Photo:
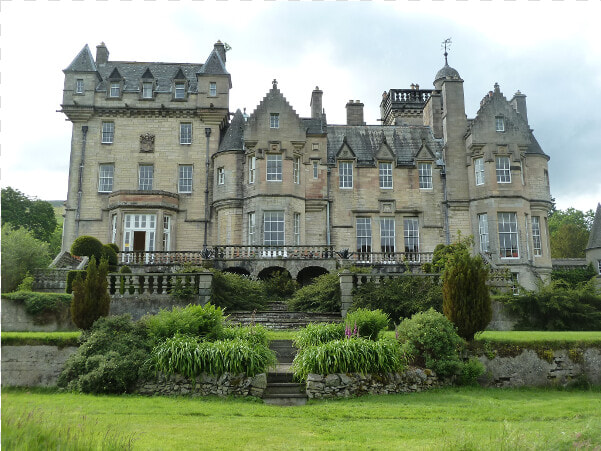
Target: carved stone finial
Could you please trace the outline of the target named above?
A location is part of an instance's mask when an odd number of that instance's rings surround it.
[[[277,89],[277,85],[278,83],[276,79],[274,78],[272,82],[273,88],[273,89]]]
[[[140,152],[154,152],[154,149],[155,135],[150,133],[146,133],[141,135],[140,136]]]

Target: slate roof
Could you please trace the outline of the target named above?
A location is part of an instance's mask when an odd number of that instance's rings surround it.
[[[591,229],[587,246],[586,250],[590,249],[601,248],[601,202],[597,206],[596,212],[592,227]]]
[[[327,121],[325,115],[320,116],[322,117],[316,118],[301,118],[301,120],[306,129],[307,134],[322,134],[326,133],[327,127]]]
[[[202,64],[183,63],[124,62],[114,61],[110,61],[97,68],[102,80],[96,87],[96,91],[106,91],[107,81],[116,68],[124,80],[124,91],[139,91],[140,82],[149,69],[156,81],[156,91],[161,92],[171,92],[173,82],[180,69],[189,84],[189,92],[197,92],[197,81],[196,74],[202,68]]]
[[[240,109],[237,109],[221,142],[218,151],[239,150],[244,150],[244,135],[245,119]]]
[[[442,152],[443,144],[442,139],[435,139],[429,127],[423,126],[402,125],[398,126],[382,126],[378,125],[364,126],[354,126],[334,125],[327,128],[328,138],[328,163],[335,164],[335,158],[342,145],[345,137],[347,144],[355,154],[359,165],[375,165],[375,156],[381,146],[385,136],[386,142],[396,156],[397,165],[413,165],[416,156],[424,143],[435,156],[438,151]]]
[[[205,74],[218,75],[230,75],[225,68],[225,64],[222,59],[219,53],[215,50],[213,50],[207,59],[205,63],[199,71],[199,73]]]
[[[88,45],[86,44],[66,69],[64,69],[64,72],[96,72],[97,68],[90,50]]]
[[[530,132],[530,143],[526,151],[526,154],[536,154],[543,155],[548,157],[544,152],[537,141],[532,132]]]
[[[457,70],[451,67],[447,64],[445,64],[445,66],[438,71],[436,75],[435,80],[438,80],[443,78],[452,79],[460,79],[460,76]]]

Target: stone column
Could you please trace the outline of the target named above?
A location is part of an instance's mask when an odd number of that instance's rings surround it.
[[[344,319],[347,313],[350,308],[352,304],[353,277],[354,275],[347,270],[349,269],[346,269],[339,274],[341,297],[341,315]]]

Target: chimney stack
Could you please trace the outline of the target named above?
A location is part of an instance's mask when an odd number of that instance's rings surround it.
[[[364,104],[359,101],[361,100],[357,100],[353,101],[352,99],[346,104],[347,116],[347,125],[365,125],[364,118],[363,110]]]
[[[310,105],[311,107],[311,118],[321,118],[323,109],[322,106],[322,101],[323,91],[316,86],[312,93]]]
[[[513,107],[524,119],[528,124],[527,112],[526,99],[526,95],[523,94],[518,90],[514,95],[510,103]]]
[[[96,47],[96,64],[99,65],[103,65],[107,63],[108,61],[109,56],[109,52],[104,42],[100,42],[102,43]]]
[[[226,62],[226,53],[225,46],[219,39],[214,45],[214,50],[218,53],[222,60],[225,65]]]

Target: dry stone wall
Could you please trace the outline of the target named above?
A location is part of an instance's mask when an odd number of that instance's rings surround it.
[[[309,374],[307,378],[306,391],[309,398],[317,399],[346,397],[373,394],[389,394],[418,392],[441,386],[442,384],[430,369],[410,368],[402,373],[373,374],[349,373],[340,373],[325,375]]]

